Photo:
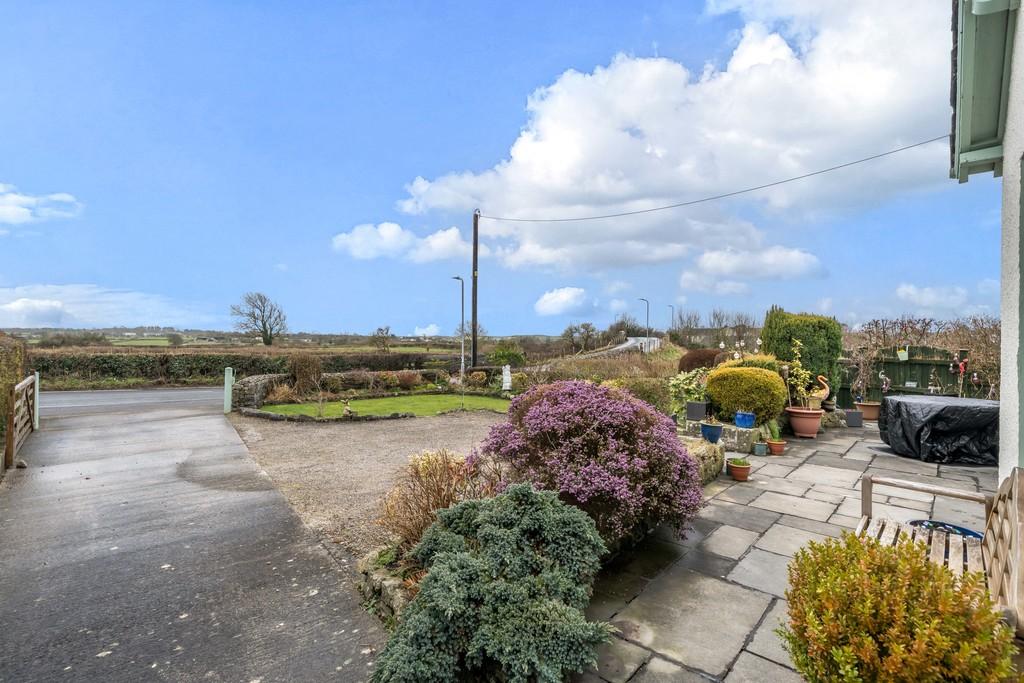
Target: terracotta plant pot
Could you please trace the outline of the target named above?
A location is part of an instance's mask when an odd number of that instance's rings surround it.
[[[870,421],[877,421],[879,417],[881,402],[869,401],[854,403],[863,414],[863,419]]]
[[[781,455],[784,451],[785,446],[786,442],[780,439],[776,440],[770,439],[766,441],[768,448],[771,455]]]
[[[820,409],[805,408],[797,407],[786,407],[786,413],[789,415],[791,428],[796,436],[806,438],[816,438],[824,411]]]
[[[729,474],[737,481],[748,481],[751,466],[750,464],[744,465],[736,465],[727,461]]]

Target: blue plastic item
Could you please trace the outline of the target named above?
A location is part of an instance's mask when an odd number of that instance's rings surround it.
[[[742,428],[749,429],[754,428],[755,418],[755,414],[751,412],[737,411],[734,420],[735,426]]]

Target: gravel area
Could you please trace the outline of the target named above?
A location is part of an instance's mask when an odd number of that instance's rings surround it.
[[[358,558],[386,542],[386,534],[376,525],[381,497],[390,489],[396,474],[411,456],[425,450],[446,448],[465,455],[484,439],[491,425],[504,421],[505,415],[482,411],[406,419],[353,423],[311,424],[264,420],[232,414],[231,420],[253,457],[266,472],[306,524],[327,539],[336,542]]]

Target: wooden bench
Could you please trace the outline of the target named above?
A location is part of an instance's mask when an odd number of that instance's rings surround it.
[[[862,516],[855,533],[878,540],[883,545],[894,545],[904,537],[924,544],[931,562],[948,567],[955,575],[978,571],[985,573],[990,594],[1008,622],[1016,629],[1018,638],[1024,637],[1024,613],[1021,602],[1023,595],[1019,544],[1024,536],[1021,525],[1024,520],[1021,507],[1024,502],[1024,470],[1016,467],[1009,477],[1003,481],[996,494],[992,495],[873,475],[863,475],[861,492]],[[909,525],[882,518],[874,518],[872,514],[874,485],[881,485],[976,502],[985,506],[986,522],[982,540]]]

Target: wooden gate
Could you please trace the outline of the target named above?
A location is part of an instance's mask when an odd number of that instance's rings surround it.
[[[6,429],[6,439],[2,469],[13,467],[18,451],[30,434],[34,431],[38,407],[36,403],[36,376],[32,375],[13,387],[11,391],[9,403],[11,407],[8,413]]]

